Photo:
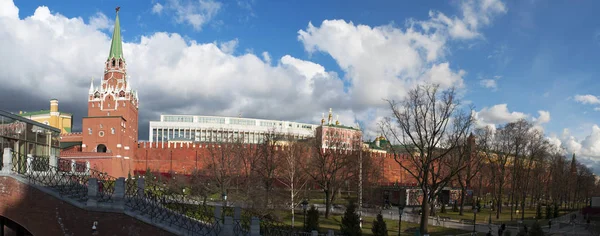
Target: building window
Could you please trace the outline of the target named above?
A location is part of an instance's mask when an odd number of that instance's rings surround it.
[[[111,128],[111,134],[115,134],[115,128]]]
[[[100,131],[99,134],[100,137],[103,137],[104,135],[104,131]]]
[[[90,128],[88,128],[88,132],[91,136],[92,132],[92,129]]]
[[[103,126],[101,123],[99,126],[102,130]]]

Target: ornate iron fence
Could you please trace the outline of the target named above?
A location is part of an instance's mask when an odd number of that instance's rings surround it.
[[[198,204],[182,194],[170,192],[156,186],[151,186],[141,190],[133,180],[128,180],[126,186],[126,207],[143,215],[150,218],[153,222],[162,222],[162,223],[178,229],[185,234],[198,235],[218,235],[221,230],[220,224],[214,217],[214,211],[207,207]]]

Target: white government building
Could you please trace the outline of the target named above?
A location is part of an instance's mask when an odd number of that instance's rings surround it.
[[[244,118],[238,117],[208,116],[184,115],[161,115],[160,121],[150,121],[149,130],[149,136],[150,142],[184,143],[197,142],[232,142],[241,138],[244,143],[258,143],[262,141],[265,134],[274,132],[278,134],[286,134],[298,139],[313,137],[316,129],[319,125],[285,121]]]

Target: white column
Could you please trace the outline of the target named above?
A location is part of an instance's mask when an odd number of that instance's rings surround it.
[[[31,174],[32,172],[32,168],[33,170],[32,166],[33,156],[31,154],[27,154],[26,165],[26,172],[27,174]]]
[[[4,148],[3,153],[3,167],[1,171],[1,172],[6,174],[10,173],[13,166],[12,159],[12,149],[10,148]]]
[[[154,139],[153,134],[153,128],[151,125],[149,128],[149,139],[150,143],[152,143]]]

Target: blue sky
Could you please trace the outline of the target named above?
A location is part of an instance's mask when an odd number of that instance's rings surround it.
[[[0,20],[13,20],[20,28],[5,26],[0,29],[0,36],[10,37],[16,41],[0,47],[0,54],[6,60],[6,55],[25,58],[39,57],[41,62],[29,66],[30,73],[14,69],[19,60],[2,61],[5,70],[15,70],[0,78],[14,91],[25,89],[26,82],[17,83],[12,79],[29,80],[40,75],[45,82],[61,79],[56,90],[47,86],[27,104],[20,103],[16,97],[7,110],[28,110],[45,108],[49,94],[60,92],[61,107],[72,110],[78,117],[85,116],[85,97],[91,76],[101,77],[104,56],[108,51],[115,6],[121,6],[120,19],[131,81],[141,94],[140,122],[141,138],[146,140],[148,120],[157,120],[160,113],[187,113],[209,115],[236,115],[240,113],[250,117],[317,122],[330,106],[339,113],[345,123],[359,123],[373,136],[378,118],[386,114],[382,98],[400,98],[410,79],[425,80],[430,69],[446,63],[435,77],[450,85],[460,85],[464,102],[473,104],[483,125],[496,125],[523,118],[534,121],[554,143],[583,156],[590,165],[600,159],[600,129],[596,126],[600,117],[600,86],[597,82],[600,57],[600,22],[595,20],[595,11],[600,5],[598,1],[456,1],[224,1],[155,0],[151,1],[50,1],[0,0]],[[50,34],[50,40],[19,42],[20,37],[32,37],[30,33],[19,34],[19,30]],[[430,39],[411,38],[413,44],[402,41],[409,28]],[[26,55],[26,49],[46,44],[47,50],[36,55]],[[467,24],[467,31],[451,31],[458,24]],[[58,61],[54,52],[73,54]],[[433,46],[438,46],[432,59],[425,55]],[[168,65],[163,68],[149,66],[154,61]],[[18,20],[10,10],[14,4],[18,10]],[[423,26],[432,26],[436,33],[425,30]],[[428,46],[414,46],[419,42],[429,42]],[[411,55],[408,47],[423,55]],[[39,6],[46,6],[49,12],[44,13]],[[392,75],[383,82],[378,77]],[[275,99],[268,96],[280,96],[285,98]]]

